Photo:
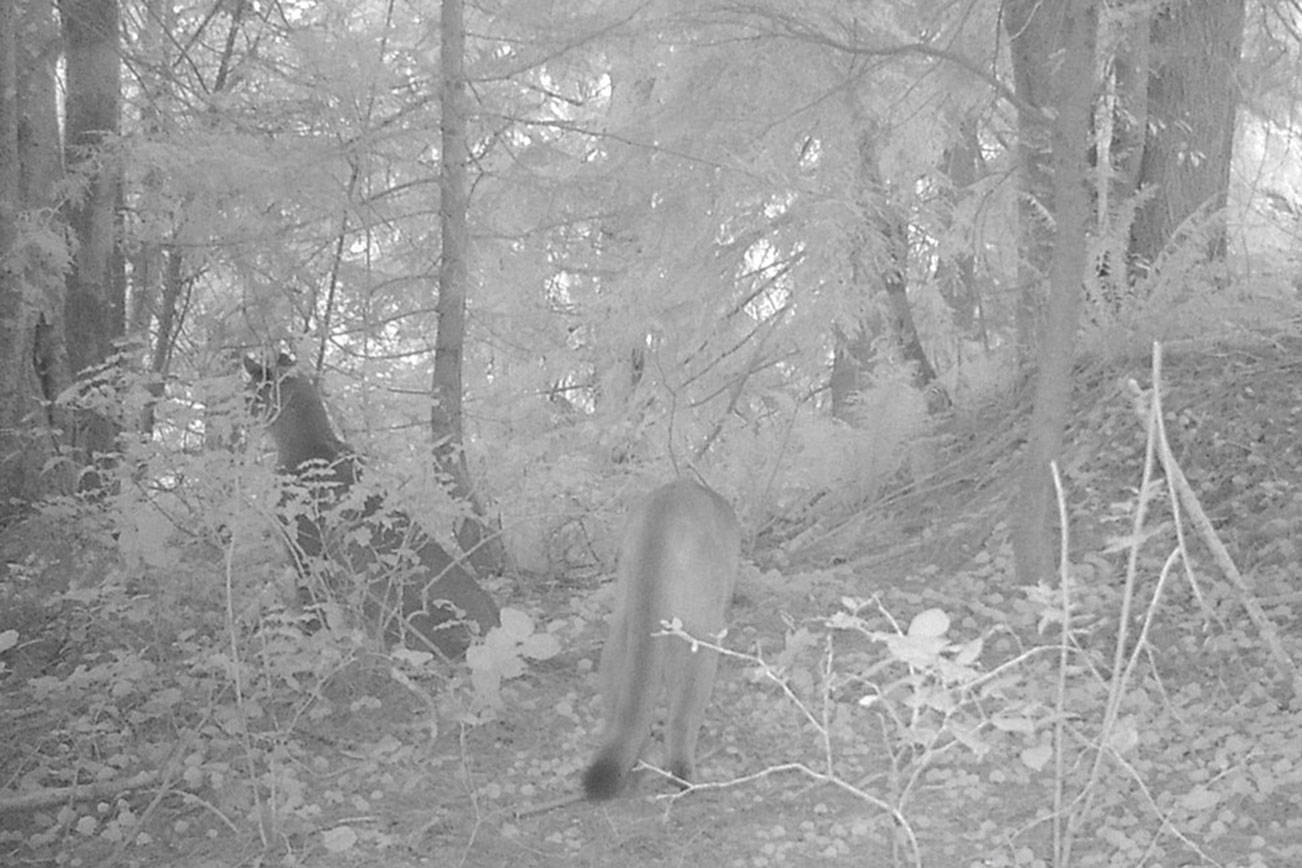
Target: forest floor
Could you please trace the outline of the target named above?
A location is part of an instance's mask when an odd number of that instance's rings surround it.
[[[807,515],[761,530],[739,584],[722,666],[702,738],[698,788],[681,795],[645,772],[635,795],[596,805],[577,800],[578,777],[600,733],[595,671],[609,598],[600,577],[491,587],[560,643],[561,652],[502,682],[497,705],[473,702],[485,689],[464,674],[341,655],[321,632],[286,645],[235,634],[219,566],[173,573],[166,593],[145,594],[122,575],[160,566],[123,564],[94,528],[50,515],[0,536],[0,862],[7,865],[616,866],[1034,866],[1055,864],[1055,847],[1075,866],[1302,865],[1302,697],[1291,696],[1283,660],[1302,662],[1302,343],[1255,339],[1167,351],[1161,396],[1167,440],[1211,524],[1202,532],[1178,510],[1189,565],[1167,559],[1179,544],[1167,489],[1152,485],[1143,529],[1133,526],[1147,442],[1125,380],[1151,381],[1146,360],[1081,366],[1062,482],[1071,523],[1070,648],[1062,653],[1060,592],[1015,585],[1005,515],[1014,498],[1027,406],[1015,400],[950,423],[936,468],[855,511]],[[1220,543],[1251,589],[1253,614],[1209,546]],[[1118,668],[1113,653],[1127,599],[1125,654]]]

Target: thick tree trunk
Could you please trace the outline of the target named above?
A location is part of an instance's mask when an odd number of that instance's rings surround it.
[[[57,70],[63,46],[53,0],[28,0],[25,6],[24,39],[20,43],[20,93],[20,110],[27,135],[20,138],[23,199],[26,207],[50,216],[39,225],[63,240],[68,236],[62,215],[56,213],[56,185],[64,179],[63,154],[59,126],[59,87]],[[36,306],[35,322],[30,334],[36,376],[40,384],[39,391],[51,428],[66,431],[72,426],[65,409],[54,403],[58,395],[73,382],[73,371],[68,352],[65,318],[67,289],[65,263],[44,258],[33,265],[30,301]],[[59,490],[70,491],[71,477],[58,481]],[[52,437],[47,443],[49,450],[56,448]]]
[[[119,15],[116,0],[61,0],[60,8],[65,47],[67,91],[65,114],[67,165],[85,184],[84,195],[73,200],[65,210],[77,246],[67,282],[66,321],[68,356],[75,376],[106,361],[114,350],[114,342],[123,336],[125,327],[125,277],[118,236],[118,215],[121,198],[121,177],[116,158],[104,148],[118,132],[120,102]],[[79,412],[72,431],[73,444],[86,464],[92,463],[96,454],[111,452],[116,446],[117,425],[105,412]]]
[[[19,208],[20,184],[18,141],[18,101],[16,44],[15,33],[18,22],[17,10],[12,2],[0,3],[0,256],[6,264],[13,255],[17,234],[17,223]],[[5,279],[10,269],[0,269],[0,279]],[[11,282],[7,280],[0,287],[7,289]]]
[[[1141,268],[1151,267],[1181,231],[1202,249],[1204,262],[1224,259],[1226,239],[1222,216],[1227,197],[1237,103],[1237,75],[1244,28],[1244,0],[1189,0],[1166,5],[1154,18],[1151,29],[1151,63],[1147,95],[1149,118],[1139,172],[1138,185],[1154,187],[1156,193],[1141,207],[1132,229],[1131,258]]]
[[[17,47],[15,37],[18,20],[16,5],[5,0],[0,5],[0,526],[8,519],[12,499],[27,500],[37,489],[39,465],[34,467],[24,459],[27,449],[20,430],[31,424],[29,418],[34,396],[27,391],[30,383],[23,373],[29,366],[24,324],[18,314],[23,308],[25,282],[16,267],[20,192],[18,129]]]
[[[70,279],[67,307],[70,357],[75,373],[104,361],[111,354],[114,340],[124,334],[124,281],[117,252],[117,207],[120,195],[120,175],[114,159],[104,151],[104,145],[118,132],[120,87],[118,44],[119,13],[115,0],[61,0],[60,5],[66,50],[67,74],[66,129],[69,167],[81,174],[87,185],[85,194],[67,210],[78,246]]]
[[[1087,187],[1087,151],[1092,100],[1094,94],[1093,49],[1096,28],[1092,0],[1058,0],[1039,5],[1033,15],[1045,19],[1037,25],[1063,51],[1052,77],[1055,117],[1051,128],[1053,231],[1047,316],[1039,339],[1037,381],[1019,501],[1014,511],[1013,542],[1018,584],[1035,584],[1054,576],[1055,550],[1050,532],[1053,498],[1049,465],[1060,458],[1065,426],[1070,407],[1071,375],[1083,280],[1088,262],[1086,245],[1090,203]]]
[[[50,237],[62,238],[61,224],[49,225],[53,193],[60,171],[55,73],[59,44],[53,9],[48,0],[31,0],[23,4],[0,3],[0,526],[20,515],[26,506],[60,485],[60,478],[45,469],[56,452],[51,401],[68,382],[66,355],[62,335],[63,289],[59,258],[40,253],[49,250]],[[38,247],[28,235],[34,232],[49,233]],[[19,217],[29,215],[25,233],[20,233]]]
[[[47,208],[54,204],[54,185],[62,176],[62,157],[59,131],[57,70],[62,47],[52,0],[26,0],[18,5],[21,15],[17,43],[17,56],[20,165],[22,202],[26,208]]]

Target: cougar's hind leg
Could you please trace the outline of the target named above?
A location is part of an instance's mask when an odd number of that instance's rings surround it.
[[[679,779],[689,783],[695,780],[696,771],[695,762],[696,747],[706,708],[709,702],[717,669],[718,653],[700,647],[694,654],[688,642],[673,636],[665,640],[674,643],[666,673],[673,673],[668,681],[669,705],[665,731],[667,769]]]

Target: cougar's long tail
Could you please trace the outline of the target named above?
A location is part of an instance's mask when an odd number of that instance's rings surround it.
[[[624,585],[626,610],[618,628],[623,634],[609,639],[621,643],[623,653],[613,661],[619,668],[612,682],[616,697],[607,722],[606,741],[583,776],[584,795],[593,800],[609,799],[618,794],[648,738],[657,694],[662,681],[663,639],[653,639],[652,634],[660,629],[669,552],[665,551],[666,534],[661,531],[668,516],[664,503],[653,505],[642,518],[645,525],[621,554],[619,579]]]

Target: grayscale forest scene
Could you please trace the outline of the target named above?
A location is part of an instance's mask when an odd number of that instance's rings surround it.
[[[892,868],[1289,868],[1302,860],[1302,5],[1287,0],[0,0],[0,864],[43,868],[299,866],[888,866]]]

